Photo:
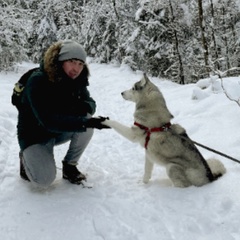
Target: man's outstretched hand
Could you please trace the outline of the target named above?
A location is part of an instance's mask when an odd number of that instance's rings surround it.
[[[107,117],[102,117],[100,116],[96,118],[92,118],[88,119],[86,123],[85,122],[85,127],[88,128],[96,128],[101,130],[102,129],[106,128],[110,128],[110,127],[103,124],[101,123],[107,119],[110,119]]]

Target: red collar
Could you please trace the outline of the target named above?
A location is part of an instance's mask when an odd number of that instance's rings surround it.
[[[148,143],[150,139],[150,136],[152,132],[161,132],[169,130],[170,126],[171,128],[171,124],[170,122],[163,125],[164,126],[153,128],[149,128],[136,122],[134,122],[134,125],[138,126],[140,129],[145,130],[145,131],[147,134],[145,142],[145,147],[147,150]]]

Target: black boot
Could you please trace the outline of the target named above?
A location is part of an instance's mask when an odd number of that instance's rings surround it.
[[[27,175],[26,174],[25,169],[23,163],[23,156],[22,152],[19,153],[20,163],[20,177],[25,180],[28,181],[30,181]]]
[[[70,182],[74,184],[78,184],[78,185],[82,184],[83,179],[84,180],[86,181],[86,176],[81,173],[77,168],[76,165],[72,165],[67,163],[66,161],[62,161],[63,167],[62,171],[63,175],[63,178],[68,180]]]

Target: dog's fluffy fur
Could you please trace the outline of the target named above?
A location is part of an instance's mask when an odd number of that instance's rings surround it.
[[[143,179],[143,183],[148,183],[151,177],[154,162],[165,167],[168,175],[175,187],[201,186],[215,180],[226,172],[224,165],[220,161],[213,159],[206,161],[187,135],[185,129],[177,124],[172,124],[169,129],[164,131],[151,133],[149,141],[145,150],[145,171]],[[164,97],[158,88],[148,78],[145,73],[143,77],[139,82],[135,83],[132,89],[125,91],[121,93],[124,99],[135,102],[136,106],[134,116],[134,121],[150,129],[163,126],[171,121],[173,117],[166,105]],[[139,142],[144,148],[146,143],[146,130],[142,129],[138,126],[134,125],[130,128],[116,121],[110,120],[105,120],[103,123],[118,132],[119,134],[133,142]]]

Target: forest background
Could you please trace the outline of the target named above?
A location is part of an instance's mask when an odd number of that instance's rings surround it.
[[[126,64],[134,70],[144,71],[153,76],[170,79],[181,84],[192,83],[216,73],[223,72],[228,76],[236,76],[240,74],[240,0],[93,0],[0,0],[0,71],[9,70],[16,63],[24,61],[31,61],[35,63],[41,61],[44,51],[54,42],[65,39],[74,39],[83,45],[89,56],[99,63],[109,63]]]

